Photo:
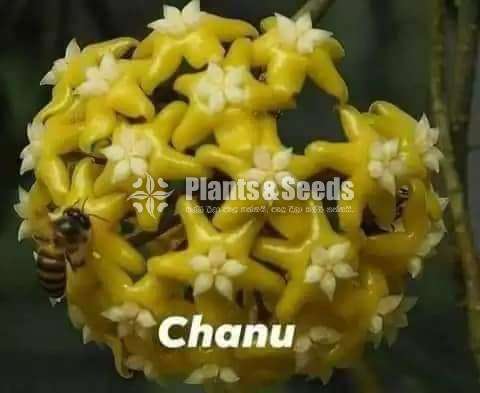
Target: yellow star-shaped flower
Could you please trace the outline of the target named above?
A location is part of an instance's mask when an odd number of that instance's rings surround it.
[[[310,14],[305,14],[295,22],[277,13],[276,17],[268,18],[262,23],[266,32],[255,41],[253,47],[253,66],[266,67],[266,80],[269,86],[290,97],[299,93],[303,86],[306,76],[310,78],[322,89],[339,99],[342,103],[348,101],[348,88],[335,67],[335,62],[344,57],[344,49],[335,39],[331,38],[332,34],[323,30],[313,29]]]
[[[349,142],[334,143],[326,142],[314,142],[306,148],[306,156],[315,162],[317,171],[320,172],[326,169],[332,169],[348,177],[353,186],[353,200],[343,199],[339,201],[339,221],[342,229],[350,234],[358,233],[362,222],[364,210],[368,207],[373,213],[378,224],[389,226],[395,218],[395,204],[396,190],[408,180],[410,176],[404,156],[404,144],[397,139],[384,139],[371,127],[367,118],[351,106],[340,107],[340,118]]]
[[[402,143],[408,171],[412,176],[416,176],[423,179],[427,176],[427,169],[435,172],[439,172],[439,163],[443,159],[443,155],[440,150],[436,147],[439,137],[439,130],[431,127],[428,119],[425,115],[418,121],[394,105],[387,102],[380,101],[372,104],[367,115],[370,120],[372,127],[381,135],[386,138],[394,138],[399,139]]]
[[[49,117],[53,115],[69,108],[79,96],[75,92],[76,88],[86,81],[88,70],[97,67],[103,58],[109,54],[115,58],[121,58],[128,50],[137,45],[137,41],[131,38],[120,38],[88,46],[75,56],[68,61],[59,73],[54,76],[56,80],[52,95],[52,101],[37,115],[37,119],[44,121]],[[118,92],[112,96],[112,103],[118,100]],[[117,90],[125,88],[126,84],[122,82]],[[139,93],[135,89],[131,89],[130,93]],[[135,108],[139,107],[138,103],[135,103]],[[138,68],[138,65],[131,67]]]
[[[266,268],[249,256],[252,245],[264,222],[253,219],[235,230],[222,232],[217,231],[201,211],[199,206],[194,202],[181,198],[177,204],[177,211],[181,218],[186,230],[188,242],[188,247],[185,251],[171,252],[164,255],[152,257],[148,262],[148,272],[158,277],[172,279],[193,287],[197,309],[204,314],[207,320],[222,321],[236,309],[233,300],[234,291],[241,290],[251,291],[258,290],[267,296],[274,297],[278,296],[283,289],[284,283],[281,276]],[[218,309],[225,309],[226,314],[218,313]],[[215,255],[211,255],[214,249]]]
[[[95,195],[102,195],[117,191],[121,191],[129,195],[135,191],[134,184],[139,178],[143,178],[148,173],[156,182],[159,178],[166,181],[175,180],[182,180],[186,177],[208,177],[210,172],[193,157],[176,151],[169,143],[173,131],[181,121],[186,110],[186,104],[177,101],[170,104],[163,109],[151,123],[139,124],[122,124],[114,133],[112,144],[101,151],[108,157],[107,165],[95,183]],[[157,209],[152,217],[144,208],[141,212],[137,211],[137,219],[143,230],[156,230],[161,214]]]
[[[284,148],[278,137],[276,121],[273,117],[266,115],[258,119],[257,136],[258,140],[255,148],[248,155],[238,156],[227,152],[220,147],[209,145],[204,145],[197,150],[196,156],[199,162],[207,167],[219,170],[238,183],[240,181],[253,181],[259,186],[259,197],[250,199],[238,197],[232,198],[226,201],[215,215],[212,222],[217,227],[223,229],[231,229],[249,220],[254,216],[266,216],[273,225],[282,233],[289,237],[302,230],[302,226],[292,225],[292,220],[297,219],[299,215],[281,214],[267,214],[272,210],[267,207],[283,205],[287,206],[296,205],[299,201],[282,201],[280,193],[283,179],[299,180],[308,178],[315,171],[315,163],[305,156],[293,154],[291,149]],[[268,180],[274,187],[270,190],[262,186]]]
[[[292,319],[305,303],[318,299],[333,301],[337,286],[344,280],[348,280],[356,276],[356,252],[349,240],[344,238],[333,231],[324,213],[311,201],[308,205],[311,212],[307,217],[304,225],[308,225],[309,231],[308,236],[302,240],[287,240],[264,237],[259,239],[254,249],[254,255],[261,260],[268,261],[281,269],[286,271],[288,275],[288,284],[276,307],[276,316],[283,321]]]
[[[29,152],[36,157],[35,174],[37,178],[43,182],[48,189],[54,202],[59,206],[63,205],[70,187],[70,176],[65,161],[61,156],[78,150],[78,139],[82,132],[81,123],[78,122],[78,117],[82,115],[83,109],[80,102],[76,102],[64,112],[48,118],[45,123],[39,123],[40,119],[33,122],[43,129],[38,141],[35,151]],[[29,158],[22,154],[24,160]],[[57,136],[62,134],[62,139]]]
[[[164,18],[148,25],[154,30],[138,47],[133,55],[134,59],[149,59],[150,65],[141,79],[141,86],[149,95],[163,82],[169,79],[179,67],[184,58],[195,70],[201,68],[210,62],[218,62],[222,60],[225,51],[222,45],[223,42],[231,42],[238,38],[245,37],[255,37],[259,34],[253,26],[243,21],[219,17],[200,11],[200,2],[195,0],[186,6],[182,12],[174,7],[164,6]]]
[[[206,71],[182,76],[175,81],[174,88],[179,93],[188,97],[190,105],[184,119],[172,136],[172,143],[178,150],[182,151],[203,141],[213,132],[219,144],[227,150],[240,154],[247,152],[254,144],[257,124],[256,113],[260,111],[276,110],[289,105],[288,97],[277,94],[267,85],[257,80],[250,72],[251,65],[252,49],[251,41],[247,39],[239,39],[233,43],[225,59],[218,63],[210,62]]]

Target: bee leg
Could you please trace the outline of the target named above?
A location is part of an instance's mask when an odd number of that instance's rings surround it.
[[[71,259],[66,251],[64,253],[64,258],[66,262],[71,268],[74,272],[76,271],[77,267],[73,264]]]

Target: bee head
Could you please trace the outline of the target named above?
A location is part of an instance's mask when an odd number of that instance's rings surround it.
[[[66,208],[61,217],[54,221],[54,226],[57,237],[62,242],[73,244],[86,239],[87,233],[91,227],[90,217],[77,208]]]

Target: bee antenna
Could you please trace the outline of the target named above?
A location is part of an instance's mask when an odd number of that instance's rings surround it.
[[[86,204],[88,200],[88,198],[86,198],[83,203],[82,206],[82,210],[81,208],[82,212],[84,212]]]

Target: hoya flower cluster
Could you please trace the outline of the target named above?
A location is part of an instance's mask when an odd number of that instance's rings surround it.
[[[200,10],[199,1],[193,0],[182,10],[165,5],[163,18],[150,24],[151,34],[141,42],[126,37],[80,48],[74,39],[68,46],[65,58],[56,61],[41,83],[52,86],[52,100],[28,126],[29,144],[22,153],[21,174],[34,170],[36,182],[28,193],[21,189],[17,211],[23,220],[18,238],[41,237],[48,233],[51,214],[72,206],[81,206],[92,219],[92,232],[84,267],[68,270],[66,298],[73,324],[83,330],[84,341],[103,343],[112,349],[118,372],[126,378],[139,371],[153,379],[179,379],[191,384],[238,384],[255,387],[285,380],[296,373],[328,380],[334,368],[351,366],[368,343],[393,342],[399,329],[407,326],[407,313],[415,301],[403,292],[407,279],[420,276],[423,260],[438,245],[445,231],[441,215],[446,201],[438,197],[431,185],[431,176],[439,170],[438,130],[431,128],[426,116],[417,121],[391,103],[377,102],[364,114],[349,105],[347,88],[335,65],[345,54],[331,32],[314,28],[308,13],[295,21],[278,14],[264,20],[261,33],[244,21],[223,18]],[[354,199],[338,201],[336,219],[332,221],[318,201],[227,200],[212,217],[201,212],[198,203],[183,197],[165,199],[171,193],[165,184],[201,177],[274,181],[279,189],[286,178],[298,181],[334,173],[353,183]],[[232,349],[168,349],[158,343],[157,326],[166,316],[203,314],[203,321],[215,325],[230,323],[296,323],[296,342],[290,350],[250,348]],[[278,133],[276,112],[292,109],[307,79],[339,101],[338,113],[347,141],[338,144],[322,140],[321,123],[316,137],[301,155],[284,145]],[[175,226],[167,226],[167,202],[173,204],[180,221]],[[298,206],[300,213],[273,213],[272,206]],[[142,244],[131,240],[147,233],[154,234]],[[152,208],[158,198],[164,200],[159,209]],[[301,123],[291,133],[303,133]]]

